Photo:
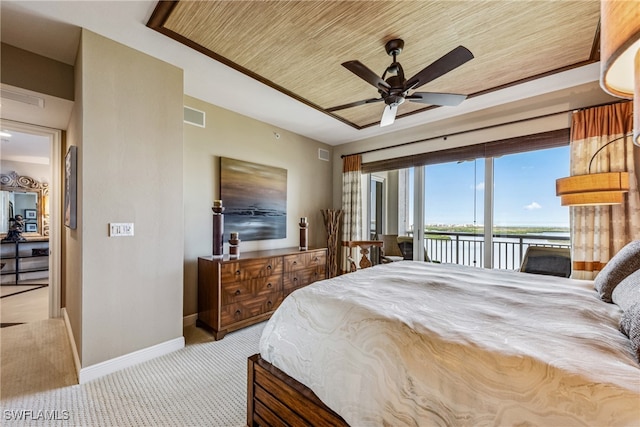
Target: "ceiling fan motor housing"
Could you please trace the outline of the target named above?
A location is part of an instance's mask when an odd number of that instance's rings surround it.
[[[379,91],[381,95],[384,99],[385,104],[392,106],[397,106],[403,103],[405,99],[406,94],[404,90],[404,86],[405,80],[403,75],[390,76],[386,81],[389,84],[390,88],[387,92]]]

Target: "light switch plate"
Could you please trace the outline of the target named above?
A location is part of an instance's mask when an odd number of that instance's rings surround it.
[[[130,236],[134,236],[134,223],[109,223],[109,236],[111,237]]]

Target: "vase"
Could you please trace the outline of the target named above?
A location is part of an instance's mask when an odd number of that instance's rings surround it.
[[[300,230],[300,235],[299,250],[302,251],[308,250],[308,226],[309,224],[306,217],[302,217],[299,224]]]
[[[338,239],[340,222],[343,212],[342,210],[337,210],[327,209],[322,211],[322,212],[327,233],[327,262],[329,277],[334,277],[337,275],[338,265],[338,258],[337,254],[338,248]]]
[[[223,246],[224,224],[224,208],[221,200],[214,200],[214,205],[212,209],[213,213],[213,257],[223,257]]]
[[[239,246],[240,242],[239,235],[237,232],[232,232],[231,234],[230,232],[229,247],[229,254],[231,258],[238,258],[240,254],[240,250]]]

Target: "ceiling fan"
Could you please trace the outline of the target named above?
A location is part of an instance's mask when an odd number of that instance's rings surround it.
[[[366,104],[384,101],[386,105],[380,123],[380,127],[389,125],[394,122],[398,106],[406,100],[426,104],[442,106],[457,106],[468,96],[459,94],[427,92],[410,92],[435,79],[453,70],[475,57],[466,47],[460,45],[429,65],[408,80],[405,79],[403,68],[396,59],[397,55],[401,53],[405,42],[401,39],[392,39],[385,44],[385,49],[388,55],[393,57],[393,61],[380,77],[363,64],[356,60],[344,62],[340,64],[359,77],[377,88],[381,97],[364,100],[329,108],[326,110],[330,112]]]

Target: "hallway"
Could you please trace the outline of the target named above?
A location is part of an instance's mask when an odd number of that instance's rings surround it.
[[[48,298],[49,288],[46,286],[47,280],[45,279],[40,281],[40,286],[37,281],[31,281],[35,286],[22,286],[2,285],[0,292],[0,321],[3,328],[19,324],[28,323],[43,320],[48,318]]]

